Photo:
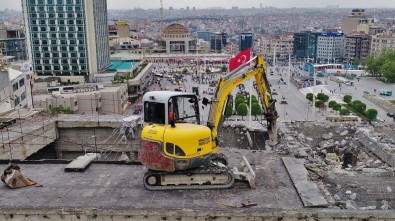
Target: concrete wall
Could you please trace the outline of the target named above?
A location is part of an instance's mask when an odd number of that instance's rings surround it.
[[[10,148],[12,155],[12,159],[19,159],[23,160],[27,158],[27,157],[41,149],[47,145],[55,141],[57,137],[57,132],[55,126],[55,122],[52,121],[38,128],[31,132],[23,131],[23,135],[21,137],[20,132],[18,127],[7,128],[12,131],[8,131],[4,130],[2,133],[2,139],[0,145],[0,159],[5,160],[10,159]],[[17,133],[20,135],[16,138],[10,137],[9,140],[7,136],[10,132],[13,133]]]
[[[89,152],[93,152],[102,153],[106,158],[102,160],[117,160],[120,156],[122,152],[126,153],[130,159],[135,159],[135,154],[140,148],[140,130],[135,130],[135,139],[122,139],[122,136],[117,128],[107,127],[90,128],[82,127],[78,127],[74,128],[58,128],[59,137],[56,143],[58,155],[58,159],[73,159],[82,153]]]
[[[193,211],[187,210],[167,210],[157,211],[153,210],[123,209],[115,209],[111,210],[105,209],[64,208],[54,209],[26,209],[2,208],[0,211],[0,220],[24,221],[28,220],[43,221],[51,220],[84,221],[90,220],[113,221],[127,221],[131,220],[148,221],[179,220],[177,221],[205,221],[209,220],[222,221],[275,221],[279,220],[290,221],[294,220],[307,221],[315,220],[326,221],[352,221],[373,220],[377,221],[384,220],[388,221],[395,220],[395,214],[393,211],[373,210],[366,211],[356,210],[328,210],[321,209],[292,211],[294,210],[272,211],[257,211],[246,208],[235,208],[233,212],[225,211],[211,210],[203,211],[198,209]]]

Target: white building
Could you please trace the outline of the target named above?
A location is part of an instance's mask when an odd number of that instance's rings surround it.
[[[273,38],[274,37],[262,38],[258,38],[256,42],[254,44],[260,47],[256,48],[255,49],[261,53],[267,58],[273,58],[273,56],[276,56],[276,59],[281,60],[288,60],[290,54],[293,54],[293,36],[291,35],[284,35],[284,36]]]
[[[344,34],[340,32],[325,32],[319,34],[317,40],[317,58],[318,62],[323,63],[334,62],[343,60],[344,54]]]
[[[24,73],[20,71],[10,68],[0,70],[0,113],[3,113],[15,108],[19,109],[24,108],[32,108],[31,85],[31,75],[28,73]]]

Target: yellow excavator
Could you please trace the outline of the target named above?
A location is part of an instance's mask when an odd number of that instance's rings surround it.
[[[227,160],[224,155],[217,153],[219,148],[220,132],[224,118],[224,112],[232,90],[240,84],[254,76],[264,110],[264,115],[268,126],[269,144],[275,144],[277,140],[277,126],[276,122],[278,115],[275,106],[275,101],[272,97],[266,74],[266,65],[263,58],[259,55],[226,75],[218,81],[215,92],[211,100],[211,106],[207,125],[201,125],[201,118],[199,110],[199,98],[193,93],[188,93],[173,91],[157,91],[147,92],[143,97],[144,127],[142,131],[141,149],[139,153],[139,160],[149,170],[144,174],[143,182],[146,189],[151,190],[190,189],[219,189],[232,187],[236,179],[248,181],[251,187],[255,188],[255,174],[249,163],[243,155],[240,167],[231,168],[227,166]],[[250,63],[254,64],[247,72],[242,71]],[[205,97],[201,102],[206,106],[209,102]]]

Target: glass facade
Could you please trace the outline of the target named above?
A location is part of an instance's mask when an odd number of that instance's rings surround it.
[[[93,1],[79,0],[22,0],[22,4],[24,11],[25,21],[29,24],[25,24],[29,34],[27,37],[29,39],[33,66],[33,70],[40,75],[88,75],[101,70],[110,65],[110,54],[108,42],[107,23],[107,7],[106,0],[97,0]],[[84,10],[93,10],[93,16],[88,17],[89,13]],[[96,50],[88,53],[90,47],[96,46]],[[88,26],[93,28],[94,33],[88,33]],[[94,37],[89,38],[89,34]]]
[[[253,33],[242,33],[240,34],[239,45],[239,50],[242,51],[247,50],[245,49],[251,48],[252,51],[253,43]]]

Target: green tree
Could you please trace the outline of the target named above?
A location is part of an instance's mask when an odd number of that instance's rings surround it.
[[[357,103],[355,107],[354,107],[357,112],[360,113],[364,113],[366,109],[366,104],[365,104],[361,102],[362,103]]]
[[[342,106],[339,104],[334,104],[332,108],[334,110],[337,112],[340,111]]]
[[[365,61],[366,66],[366,70],[370,72],[374,76],[379,76],[384,75],[383,70],[385,71],[387,75],[389,74],[390,79],[386,76],[388,80],[393,79],[393,78],[390,72],[391,68],[389,64],[385,69],[382,69],[386,63],[392,63],[395,59],[395,51],[391,49],[385,49],[381,51],[381,52],[377,57],[373,56],[372,54],[368,55]]]
[[[313,101],[313,97],[314,97],[313,93],[309,93],[307,94],[306,95],[306,99],[307,99],[312,102]]]
[[[251,98],[251,104],[258,103],[259,103],[255,95],[252,95]],[[246,103],[249,108],[250,98],[249,96],[246,100]]]
[[[333,106],[337,104],[337,102],[333,100],[331,100],[328,105],[329,108],[333,108]]]
[[[365,115],[369,120],[373,120],[377,118],[378,112],[376,109],[368,109],[365,114]]]
[[[221,72],[227,72],[228,70],[228,69],[224,64],[221,69]]]
[[[389,82],[394,83],[395,81],[395,60],[387,60],[382,66],[380,70],[381,74],[385,77],[386,77]]]
[[[348,104],[352,101],[352,96],[350,95],[346,95],[343,97],[343,101]]]
[[[350,113],[350,111],[348,109],[344,108],[340,110],[340,115],[349,115]]]
[[[321,108],[321,106],[325,103],[323,101],[319,100],[317,102],[316,100],[315,107],[317,108]]]
[[[237,111],[238,106],[243,103],[244,105],[245,103],[245,99],[243,98],[236,98],[235,105]]]
[[[252,106],[251,113],[254,117],[255,115],[255,120],[257,120],[257,116],[260,115],[261,115],[262,112],[261,107],[258,103],[252,103]]]
[[[244,116],[247,116],[248,111],[247,106],[245,103],[244,103],[242,103],[238,105],[237,108],[237,114],[240,116],[242,116],[242,121]]]
[[[233,109],[231,104],[229,103],[226,108],[225,113],[226,118],[230,118],[228,117],[232,116]]]
[[[329,100],[329,96],[328,96],[323,93],[318,93],[317,95],[317,99],[323,101],[324,103],[328,101]]]
[[[239,93],[237,93],[235,99],[236,100],[240,98],[245,99],[245,96],[243,94]]]
[[[354,108],[357,108],[357,105],[361,103],[363,103],[359,100],[355,100],[353,101],[352,101],[350,105]]]

